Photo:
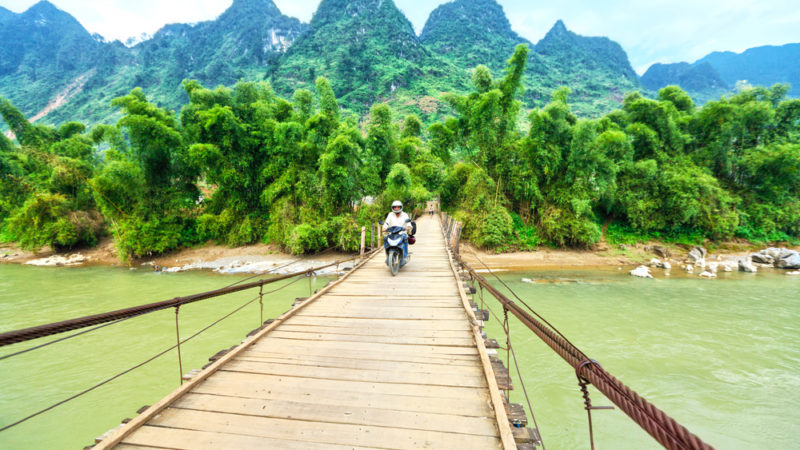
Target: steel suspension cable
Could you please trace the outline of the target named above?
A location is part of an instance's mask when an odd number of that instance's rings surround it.
[[[113,325],[138,317],[138,315],[125,318],[112,322],[103,324],[87,330],[80,331],[74,334],[50,341],[30,348],[6,355],[0,356],[0,360],[2,360],[23,354],[32,351],[36,350],[64,341],[86,334],[99,329]]]
[[[268,279],[219,289],[183,297],[176,297],[169,300],[83,317],[4,333],[0,333],[0,346],[13,344],[81,328],[115,321],[122,318],[127,318],[199,301],[268,284],[303,275],[311,274],[322,269],[361,258],[357,256],[352,258],[297,272],[283,275]]]
[[[465,262],[461,259],[462,264],[474,278],[499,300],[504,306],[574,368],[578,377],[584,379],[592,384],[661,444],[670,449],[695,449],[708,450],[713,448],[669,416],[639,395],[608,372],[593,360],[589,359],[582,351],[572,344],[550,324],[546,327],[490,284]]]
[[[487,290],[523,323],[569,364],[575,369],[579,380],[583,379],[592,384],[667,449],[707,450],[714,449],[680,424],[602,368],[596,361],[590,359],[555,328],[534,311],[509,287],[501,280],[475,255],[478,260],[528,309],[535,315],[540,318],[542,322],[533,317],[489,283],[462,259],[458,252],[454,251],[453,255],[479,284]]]
[[[140,363],[126,370],[104,380],[82,391],[56,403],[1,428],[1,432],[16,426],[68,402],[74,399],[82,396],[108,383],[149,363],[172,350],[196,337],[259,299],[260,295],[250,300],[187,338]],[[290,286],[303,278],[298,278],[272,291],[263,294],[266,295],[277,292]]]
[[[577,349],[577,347],[553,325],[543,317],[537,313],[534,309],[523,300],[500,278],[481,260],[475,252],[470,250],[470,253],[485,267],[489,274],[493,276],[499,282],[522,304],[533,314],[548,326],[562,338],[571,346]]]
[[[9,358],[36,350],[64,341],[89,333],[96,330],[120,323],[147,313],[146,311],[144,313],[120,319],[112,322],[106,323],[90,329],[81,331],[77,333],[38,345],[30,348],[6,355],[0,356],[0,361]],[[235,286],[251,279],[271,273],[294,264],[300,261],[300,259],[296,259],[296,260],[265,272],[257,274],[247,278],[238,281],[222,288],[223,289]],[[333,249],[335,247],[330,247],[309,257],[312,258],[325,253]],[[264,296],[276,291],[270,291],[272,292],[263,293]]]

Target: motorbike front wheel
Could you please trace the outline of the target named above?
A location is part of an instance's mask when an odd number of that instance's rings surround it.
[[[389,255],[389,267],[391,272],[393,276],[396,276],[399,270],[400,264],[400,256],[398,251],[394,249],[391,249]]]

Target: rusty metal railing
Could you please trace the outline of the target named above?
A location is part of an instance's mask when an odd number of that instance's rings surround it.
[[[670,449],[701,450],[712,450],[713,448],[672,418],[608,372],[596,361],[590,358],[556,329],[537,314],[538,319],[527,310],[536,313],[529,307],[524,308],[501,292],[463,260],[457,248],[461,232],[462,224],[445,213],[442,218],[443,231],[456,261],[469,273],[470,277],[499,301],[505,312],[509,312],[513,315],[575,369],[581,388],[585,390],[585,383],[590,383],[594,386],[664,447]],[[595,409],[586,399],[586,408],[589,414],[591,424],[591,410]]]

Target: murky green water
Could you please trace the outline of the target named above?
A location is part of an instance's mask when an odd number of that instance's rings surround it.
[[[506,273],[501,275],[512,288],[589,355],[623,381],[717,448],[799,449],[800,412],[800,280],[779,273],[725,274],[721,280],[678,278],[639,281],[615,270]],[[0,361],[0,427],[65,398],[130,367],[175,343],[174,311],[169,310],[134,319],[34,352]],[[205,273],[158,274],[149,271],[106,268],[41,268],[0,265],[0,332],[222,287],[243,278]],[[136,411],[141,406],[155,402],[178,386],[177,354],[173,351],[148,365],[11,430],[0,433],[0,448],[80,448]],[[545,443],[551,449],[589,448],[586,418],[573,370],[512,317],[512,337]],[[257,302],[183,346],[184,372],[203,366],[210,355],[239,342],[260,321]],[[654,441],[619,411],[595,411],[593,415],[598,449],[658,448]],[[187,337],[255,296],[255,290],[185,306],[180,315],[181,335]],[[275,317],[289,308],[295,296],[307,296],[308,286],[304,280],[266,298],[264,318]],[[487,328],[489,335],[503,341],[499,322],[491,319]],[[0,356],[38,343],[34,342],[1,348]],[[511,401],[525,403],[518,378]],[[591,398],[596,406],[610,403],[595,390]],[[523,284],[521,278],[556,281],[552,283]],[[316,279],[314,288],[322,286],[328,279]],[[489,303],[500,316],[497,304]]]
[[[780,272],[749,274],[723,274],[716,280],[679,277],[651,280],[636,279],[616,270],[600,271],[559,271],[500,274],[500,278],[590,357],[596,359],[610,372],[716,448],[733,449],[797,449],[800,430],[800,277],[789,277]],[[589,448],[587,419],[573,369],[511,316],[512,338],[546,447],[553,449]],[[596,447],[600,449],[661,448],[621,411],[593,411]],[[487,327],[488,336],[503,340],[502,327],[493,317]],[[517,377],[512,402],[526,403]],[[593,405],[612,404],[592,388]],[[497,303],[488,303],[501,318],[502,310]],[[557,283],[522,283],[521,278]]]
[[[0,428],[90,387],[147,359],[174,344],[176,339],[174,308],[132,319],[35,351],[0,361]],[[223,287],[246,277],[199,272],[168,274],[118,268],[43,268],[0,265],[0,332],[153,302]],[[79,448],[93,443],[95,437],[116,426],[126,417],[135,417],[138,407],[155,402],[179,386],[177,355],[174,350],[150,363],[83,396],[8,430],[0,432],[0,449],[42,449]],[[211,355],[238,342],[259,325],[259,305],[257,301],[181,347],[184,373],[203,366]],[[258,295],[255,289],[184,306],[180,310],[180,331],[182,337],[188,337]],[[264,297],[264,319],[276,317],[290,308],[295,297],[308,296],[308,281],[300,281],[274,294]],[[0,357],[53,339],[58,336],[0,348]],[[321,277],[313,280],[315,290],[330,279]],[[265,287],[265,292],[289,282],[283,281]]]

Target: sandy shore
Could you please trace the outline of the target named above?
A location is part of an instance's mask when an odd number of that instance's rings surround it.
[[[178,251],[152,258],[144,258],[126,263],[120,261],[112,239],[105,239],[95,248],[57,254],[48,249],[35,253],[24,251],[15,246],[0,245],[0,262],[10,263],[55,266],[76,265],[139,266],[145,265],[169,272],[189,270],[212,270],[223,273],[263,273],[269,271],[277,273],[294,272],[340,260],[349,259],[352,255],[343,253],[329,252],[315,256],[296,256],[283,253],[275,246],[260,244],[233,248],[210,244]],[[601,243],[591,250],[572,250],[543,247],[531,252],[494,253],[478,249],[469,244],[461,245],[461,254],[476,270],[482,267],[481,261],[491,268],[514,271],[562,268],[631,267],[647,263],[656,256],[651,245],[659,245],[667,249],[670,256],[662,259],[678,268],[685,261],[689,248],[661,243],[613,246]],[[726,243],[709,250],[708,262],[735,259],[758,251],[765,247],[739,243]],[[424,239],[416,245],[424,245]]]
[[[264,273],[269,272],[279,274],[297,272],[339,261],[350,259],[355,255],[331,251],[311,256],[299,256],[282,253],[274,246],[259,244],[233,248],[211,244],[177,251],[151,258],[141,258],[127,262],[121,262],[112,239],[105,239],[95,248],[77,250],[65,253],[57,253],[48,248],[35,253],[23,250],[14,245],[0,245],[0,263],[24,264],[42,266],[85,266],[96,265],[130,267],[148,266],[164,272],[177,272],[191,270],[210,270],[222,273]],[[337,266],[320,271],[320,273],[331,273],[336,272]],[[351,267],[353,262],[340,264],[339,270]]]

